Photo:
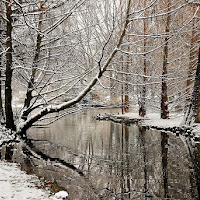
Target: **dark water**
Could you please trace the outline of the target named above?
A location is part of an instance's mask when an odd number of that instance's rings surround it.
[[[93,110],[84,113],[73,115],[69,115],[47,128],[34,128],[28,132],[31,139],[31,146],[21,143],[17,145],[2,148],[1,154],[3,158],[21,163],[22,169],[29,173],[33,173],[48,180],[55,185],[66,189],[69,193],[70,199],[95,199],[145,199],[179,199],[183,200],[198,199],[199,183],[199,167],[200,159],[199,155],[200,147],[194,147],[190,142],[182,137],[177,137],[175,134],[146,129],[135,125],[127,126],[106,121],[96,121],[93,114],[106,111]]]

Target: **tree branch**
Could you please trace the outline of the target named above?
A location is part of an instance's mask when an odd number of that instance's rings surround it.
[[[51,105],[44,108],[40,111],[25,121],[24,121],[18,125],[17,129],[17,133],[20,134],[25,134],[26,130],[30,127],[36,122],[43,117],[48,114],[58,112],[63,110],[69,108],[82,100],[91,90],[96,84],[99,78],[102,77],[103,73],[104,73],[111,62],[118,51],[119,48],[122,43],[124,36],[125,36],[127,27],[129,23],[129,19],[130,7],[131,0],[128,0],[127,8],[126,11],[126,15],[125,20],[124,27],[120,36],[118,42],[116,46],[112,52],[102,68],[101,73],[99,70],[98,73],[96,75],[84,89],[80,92],[78,96],[71,100],[67,102],[65,102],[59,105]]]

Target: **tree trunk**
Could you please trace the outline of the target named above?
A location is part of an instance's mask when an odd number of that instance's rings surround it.
[[[37,44],[35,52],[35,55],[33,61],[31,77],[28,83],[28,85],[25,99],[24,104],[24,111],[22,115],[22,119],[26,120],[29,113],[31,101],[33,97],[32,94],[34,87],[35,80],[38,64],[38,60],[40,55],[41,47],[42,38],[40,34],[41,29],[42,25],[43,13],[40,13],[39,20],[39,25],[38,27],[39,31],[37,37]],[[42,12],[42,8],[41,6],[41,10]]]
[[[125,99],[124,105],[124,109],[125,113],[129,112],[129,84],[128,86],[129,79],[129,75],[127,75],[129,74],[125,75],[125,80],[126,82],[124,88],[125,97],[124,101]],[[127,55],[127,60],[125,72],[129,73],[130,57],[131,56]],[[130,50],[130,46],[128,46],[128,53]],[[128,35],[128,37],[128,43],[130,40]]]
[[[192,32],[190,44],[190,51],[189,62],[188,75],[186,83],[186,103],[185,107],[187,111],[187,109],[191,100],[191,94],[190,87],[194,80],[193,79],[193,74],[195,70],[195,66],[196,58],[198,55],[198,50],[199,49],[195,48],[195,42],[198,41],[198,33],[197,26],[195,22],[195,20],[192,25]],[[193,7],[193,14],[195,14],[196,9],[196,5],[192,5]]]
[[[7,36],[6,46],[8,50],[7,49],[6,56],[6,72],[5,91],[5,104],[6,122],[6,128],[13,129],[11,130],[16,130],[16,128],[14,122],[12,107],[12,90],[11,86],[12,80],[12,75],[13,71],[12,66],[12,28],[12,11],[11,7],[10,0],[8,0],[6,4],[6,8],[7,24],[6,36]]]
[[[25,121],[21,123],[20,124],[17,128],[18,128],[17,133],[18,134],[22,135],[25,134],[26,130],[32,126],[33,124],[46,115],[51,113],[55,113],[71,107],[72,106],[76,105],[79,102],[87,95],[96,84],[98,82],[99,78],[101,78],[115,56],[119,50],[120,47],[126,34],[127,27],[130,21],[129,22],[130,12],[130,8],[131,0],[128,0],[128,5],[127,5],[125,21],[123,30],[122,31],[118,41],[115,47],[105,63],[104,64],[101,69],[101,71],[98,71],[98,72],[95,77],[93,77],[89,84],[73,99],[69,101],[62,103],[61,103],[58,105],[50,105],[46,107],[43,108]]]
[[[194,29],[192,32],[192,36],[190,50],[190,59],[189,64],[188,75],[186,85],[187,86],[186,91],[186,104],[188,104],[189,101],[190,103],[190,86],[193,82],[192,77],[194,71],[195,61],[195,57],[198,53],[197,52],[194,48],[195,48],[194,43],[195,42],[194,37]],[[187,105],[185,106],[187,107]]]
[[[165,32],[167,36],[165,38],[165,42],[164,49],[163,54],[164,52],[163,62],[163,66],[162,79],[162,83],[161,100],[161,118],[163,119],[167,119],[169,117],[168,104],[167,87],[167,80],[166,82],[167,74],[168,57],[168,42],[169,38],[168,36],[169,32],[170,20],[170,16],[168,13],[167,19]],[[168,11],[170,11],[170,1],[168,4]]]
[[[1,122],[4,121],[4,113],[3,106],[2,91],[2,53],[0,56],[0,120]]]
[[[123,115],[125,111],[124,110],[124,83],[122,83],[121,86],[121,101],[122,109],[122,113]],[[122,72],[124,68],[123,65],[123,59],[124,61],[123,56],[122,54],[121,59],[121,64],[122,62],[121,67]],[[123,72],[121,76],[121,77],[123,81],[124,77]]]
[[[37,40],[37,45],[36,52],[33,63],[32,72],[30,80],[28,84],[28,86],[25,100],[24,105],[25,108],[28,108],[30,105],[30,103],[32,99],[32,94],[34,86],[35,79],[37,68],[37,64],[39,57],[40,53],[41,41],[41,37],[38,33]]]
[[[194,84],[193,92],[192,97],[187,113],[186,112],[185,123],[186,125],[190,125],[194,122],[196,123],[200,123],[200,46],[199,48],[198,62],[197,66],[195,79]]]
[[[3,65],[2,67],[3,63],[3,53],[2,55],[3,49],[1,45],[0,46],[0,120],[1,122],[4,121],[4,113],[3,106],[2,91],[2,73]],[[0,33],[0,39],[3,39],[4,28],[5,26],[3,25],[5,25],[4,21],[0,19],[0,26],[1,24]],[[3,41],[0,41],[2,43],[3,45]],[[3,5],[1,4],[0,4],[1,7]],[[1,10],[0,10],[1,12],[3,11]]]
[[[147,23],[146,19],[142,20],[144,21],[144,30],[143,28],[144,36],[144,45],[143,43],[144,47],[144,74],[143,83],[144,85],[142,87],[141,102],[139,110],[139,114],[142,118],[143,117],[146,115],[146,98],[145,100],[146,96],[146,87],[145,83],[146,83],[147,65],[147,60],[146,56],[147,57],[146,53],[147,49],[147,39],[146,35],[147,31]],[[144,8],[146,8],[146,0],[144,0]],[[144,13],[144,17],[146,17],[146,10]]]

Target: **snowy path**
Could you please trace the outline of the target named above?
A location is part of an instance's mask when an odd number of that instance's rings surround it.
[[[14,163],[9,163],[1,161],[0,162],[0,200],[47,200],[52,199],[49,197],[50,193],[51,192],[40,189],[37,188],[36,185],[41,185],[41,183],[37,177],[32,175],[27,175],[25,172],[21,171],[18,165]]]

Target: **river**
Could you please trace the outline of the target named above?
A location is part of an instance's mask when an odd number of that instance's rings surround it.
[[[89,110],[89,111],[68,115],[46,128],[33,128],[27,133],[30,140],[28,145],[21,142],[19,144],[7,146],[1,149],[1,158],[20,163],[23,170],[29,173],[33,173],[47,180],[51,183],[52,190],[56,190],[62,188],[68,190],[70,200],[81,199],[85,200],[108,199],[136,199],[140,200],[147,199],[179,199],[181,200],[198,199],[200,188],[199,190],[200,148],[198,145],[194,146],[188,139],[173,133],[147,129],[136,125],[126,126],[122,124],[118,124],[108,121],[97,121],[94,116],[98,113],[107,112],[113,112],[117,110]]]

